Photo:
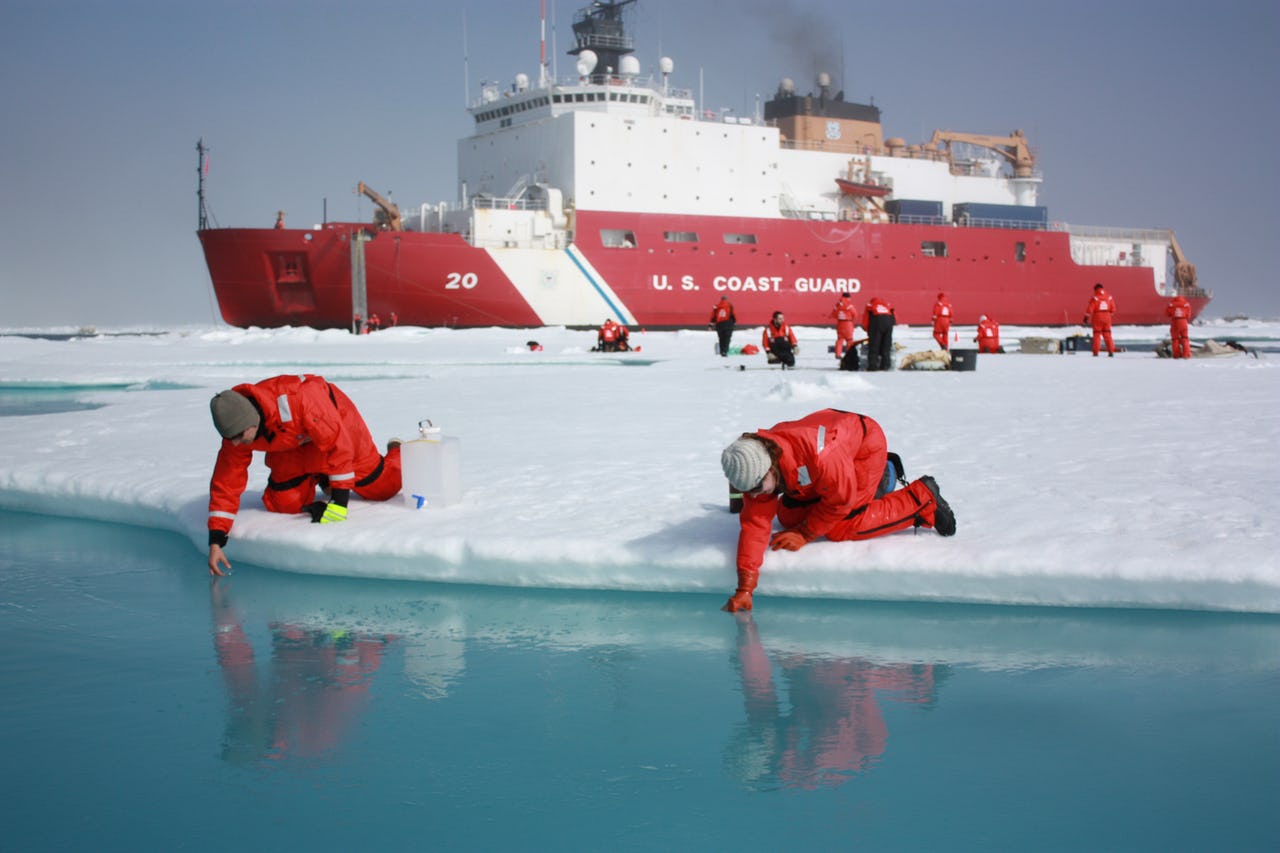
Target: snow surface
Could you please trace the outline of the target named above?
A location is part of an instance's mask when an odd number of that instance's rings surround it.
[[[1120,327],[1115,337],[1136,347],[1117,356],[982,354],[974,372],[837,372],[828,328],[802,328],[799,371],[767,370],[762,356],[718,358],[712,331],[632,332],[639,354],[593,354],[594,333],[560,328],[460,330],[401,327],[366,336],[302,329],[242,330],[221,327],[58,340],[0,336],[0,397],[73,398],[100,408],[0,417],[0,507],[176,530],[193,542],[190,571],[205,573],[207,486],[219,440],[210,423],[207,400],[222,388],[283,373],[314,372],[342,386],[362,410],[376,441],[409,436],[425,417],[462,441],[465,498],[454,506],[415,511],[400,502],[352,502],[350,521],[329,527],[266,512],[259,501],[267,473],[259,455],[227,550],[234,567],[257,565],[295,572],[514,586],[731,593],[738,522],[729,512],[719,453],[736,435],[828,407],[862,412],[879,420],[911,476],[934,474],[958,518],[958,535],[945,539],[925,529],[857,543],[816,542],[795,553],[768,554],[755,606],[774,596],[1211,609],[1280,613],[1280,374],[1277,354],[1169,361],[1135,348],[1161,339],[1163,328]],[[1278,340],[1280,325],[1243,322],[1196,325],[1192,338]],[[932,347],[929,328],[898,328],[903,353]],[[1003,328],[1002,339],[1011,350],[1022,335],[1063,336],[1063,329]],[[734,344],[759,343],[757,327],[739,329]]]

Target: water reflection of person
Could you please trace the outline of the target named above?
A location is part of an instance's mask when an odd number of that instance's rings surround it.
[[[859,658],[839,658],[786,654],[771,660],[761,643],[750,613],[735,613],[738,624],[736,654],[747,719],[727,745],[725,759],[733,774],[753,786],[813,789],[839,786],[870,767],[885,751],[888,732],[876,693],[883,692],[896,701],[930,706],[936,699],[935,669],[934,665],[881,665]],[[787,689],[786,702],[780,701],[774,678],[774,665],[778,665]]]
[[[261,672],[239,614],[219,580],[210,584],[215,651],[228,694],[229,713],[221,756],[231,762],[248,763],[265,758],[276,760],[288,757],[314,758],[334,751],[369,702],[369,683],[380,666],[384,650],[394,637],[298,626],[282,622],[270,622],[272,653],[270,664]]]

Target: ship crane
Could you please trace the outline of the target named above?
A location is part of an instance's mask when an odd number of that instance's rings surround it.
[[[358,182],[357,192],[369,198],[379,209],[375,215],[375,222],[385,230],[398,231],[404,231],[401,213],[396,205],[362,182]]]
[[[1190,290],[1198,288],[1196,266],[1189,261],[1183,252],[1172,230],[1169,231],[1170,249],[1174,262],[1174,274],[1175,282],[1181,289]]]
[[[935,130],[930,144],[936,149],[939,143],[946,143],[949,156],[951,143],[958,142],[985,148],[995,152],[1006,158],[1013,165],[1015,178],[1032,178],[1035,159],[1022,130],[1015,130],[1010,136],[1006,137]]]

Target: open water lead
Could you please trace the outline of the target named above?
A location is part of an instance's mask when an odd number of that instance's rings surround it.
[[[401,443],[402,493],[406,505],[415,509],[445,506],[460,500],[462,495],[460,438],[446,435],[427,418],[419,422],[418,437]]]

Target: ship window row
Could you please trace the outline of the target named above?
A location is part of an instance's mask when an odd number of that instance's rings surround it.
[[[638,244],[634,231],[627,229],[601,229],[601,243],[606,248],[635,248]],[[664,242],[695,244],[699,242],[699,233],[690,231],[663,231]],[[723,242],[727,245],[754,245],[758,242],[756,234],[727,232],[723,234]]]
[[[551,102],[546,95],[497,108],[476,114],[477,123],[513,115],[529,110],[546,106]]]
[[[638,104],[649,104],[650,96],[644,94],[612,91],[607,92],[582,92],[555,94],[551,98],[551,103],[558,104],[563,104],[609,102]]]
[[[601,243],[604,248],[633,249],[639,245],[634,231],[629,229],[600,229]],[[948,249],[946,241],[921,241],[921,255],[925,257],[948,258]],[[663,231],[664,242],[675,243],[697,244],[699,240],[699,233],[688,231]],[[723,234],[723,240],[726,245],[754,245],[758,242],[755,234],[727,232]],[[1020,241],[1014,244],[1014,257],[1016,262],[1025,262],[1027,255],[1025,243]]]
[[[948,258],[947,242],[943,241],[921,241],[921,255],[925,257]],[[1017,241],[1014,245],[1014,258],[1016,262],[1025,262],[1027,255],[1025,242]]]

